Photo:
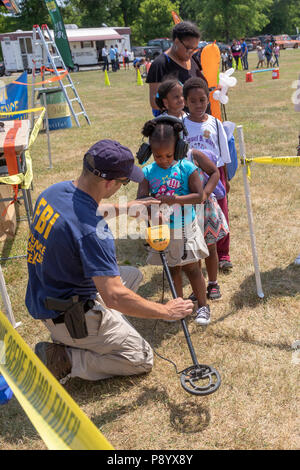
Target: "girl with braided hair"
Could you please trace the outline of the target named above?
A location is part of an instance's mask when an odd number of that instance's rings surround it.
[[[168,78],[159,85],[155,100],[157,105],[160,110],[162,114],[165,114],[177,117],[179,119],[183,119],[186,115],[183,109],[184,105],[183,90],[182,92],[183,85],[175,78]]]
[[[196,313],[195,322],[201,325],[207,325],[210,321],[210,312],[206,297],[206,286],[199,261],[209,255],[200,227],[197,222],[196,213],[194,205],[201,204],[203,197],[203,189],[196,166],[185,158],[189,146],[179,137],[185,128],[179,119],[169,116],[161,116],[145,123],[142,131],[142,135],[149,138],[149,151],[147,157],[153,154],[154,162],[144,166],[143,170],[145,178],[139,185],[138,198],[146,197],[150,195],[160,200],[163,205],[169,210],[170,242],[166,257],[178,297],[183,297],[182,270],[186,275],[190,282],[198,304]],[[148,264],[161,265],[161,260],[158,252],[150,252],[147,260]],[[207,157],[207,171],[211,173],[215,170],[209,170],[213,165]],[[164,214],[162,206],[160,211]]]

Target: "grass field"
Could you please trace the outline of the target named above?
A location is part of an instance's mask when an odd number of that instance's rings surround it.
[[[299,338],[300,270],[292,263],[300,251],[300,197],[299,168],[277,167],[253,164],[250,184],[259,259],[265,299],[261,300],[256,296],[255,282],[241,167],[232,181],[229,202],[231,230],[231,255],[234,268],[230,275],[218,275],[223,297],[219,303],[211,303],[212,322],[205,330],[189,321],[190,333],[199,361],[219,369],[222,379],[221,387],[215,394],[201,398],[185,393],[172,365],[156,357],[153,372],[145,376],[121,378],[95,382],[72,379],[65,388],[116,449],[186,449],[299,449],[299,402],[297,398],[297,382],[299,378],[299,365],[292,361],[292,344]],[[148,86],[137,86],[133,69],[109,75],[111,87],[104,87],[104,74],[100,70],[75,73],[72,77],[92,123],[90,127],[83,121],[81,127],[51,133],[52,169],[48,169],[47,140],[45,134],[40,134],[32,151],[34,175],[33,199],[50,184],[77,176],[81,169],[83,155],[90,145],[102,138],[117,139],[136,152],[141,142],[141,127],[151,116],[148,100]],[[292,84],[299,76],[300,50],[282,51],[280,62],[280,80],[272,80],[271,72],[255,74],[253,83],[245,83],[245,72],[236,72],[237,86],[229,92],[229,102],[226,107],[228,119],[243,126],[247,157],[296,155],[300,125],[300,114],[295,113],[291,98],[294,91]],[[17,330],[32,349],[36,342],[49,339],[48,330],[28,315],[24,302],[27,279],[26,260],[20,259],[1,263],[16,320],[23,323]],[[159,352],[176,363],[179,371],[191,365],[191,359],[180,324],[132,319],[132,323]],[[45,445],[14,397],[7,405],[0,407],[0,449],[46,449]],[[145,276],[139,292],[143,297],[157,301],[162,298],[162,272],[160,268],[147,266],[143,241],[116,240],[119,262],[139,267]],[[13,240],[0,245],[2,256],[25,253],[28,229],[27,221],[22,221]],[[135,198],[137,186],[132,183],[117,194]],[[249,54],[250,69],[256,67],[257,55]],[[172,296],[166,286],[165,301]],[[191,292],[186,281],[185,296]]]

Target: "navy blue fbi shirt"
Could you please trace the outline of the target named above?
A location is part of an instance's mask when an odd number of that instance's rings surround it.
[[[119,276],[119,269],[117,265],[114,240],[111,232],[102,216],[97,214],[97,203],[91,196],[75,187],[71,181],[65,181],[54,185],[45,190],[39,197],[36,203],[28,242],[27,255],[28,273],[29,277],[25,301],[28,311],[34,318],[43,319],[56,317],[61,313],[46,309],[44,302],[46,297],[52,297],[60,299],[67,299],[74,295],[79,295],[80,300],[94,299],[97,292],[92,277],[97,276]]]

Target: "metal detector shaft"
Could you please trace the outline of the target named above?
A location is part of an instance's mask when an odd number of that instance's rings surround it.
[[[178,297],[175,288],[174,284],[166,259],[165,254],[164,252],[160,252],[160,256],[162,261],[164,270],[166,274],[167,278],[171,291],[172,295],[174,299]],[[194,365],[198,366],[199,364],[193,347],[188,329],[186,323],[185,319],[180,319],[181,322],[185,336],[193,362]]]

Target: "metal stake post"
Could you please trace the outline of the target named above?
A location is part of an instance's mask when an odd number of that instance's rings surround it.
[[[259,298],[264,298],[264,294],[262,288],[258,257],[257,253],[256,242],[252,209],[251,200],[250,190],[247,176],[246,159],[245,146],[244,141],[243,130],[243,126],[238,126],[237,128],[238,132],[240,153],[243,160],[243,175],[244,187],[246,202],[249,228],[250,234],[252,253],[255,274],[257,294]]]
[[[16,328],[21,325],[21,322],[16,322],[13,314],[10,300],[8,295],[4,278],[1,265],[0,266],[0,289],[1,295],[3,302],[4,308],[4,312],[6,316],[14,328]]]

